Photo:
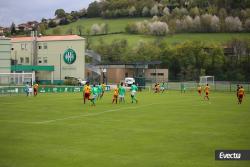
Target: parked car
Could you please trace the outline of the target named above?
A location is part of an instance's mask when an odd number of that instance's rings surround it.
[[[82,86],[85,85],[87,81],[83,80],[79,78],[78,79],[78,84]]]
[[[125,78],[125,86],[126,86],[130,87],[135,81],[135,79],[130,77],[126,77],[128,78]]]

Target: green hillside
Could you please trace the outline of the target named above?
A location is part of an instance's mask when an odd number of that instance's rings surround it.
[[[250,38],[250,33],[183,33],[181,34],[176,34],[171,36],[161,37],[161,39],[165,40],[167,43],[172,44],[181,43],[187,41],[195,41],[197,40],[207,42],[207,43],[224,44],[228,41],[233,38]],[[158,38],[154,36],[144,35],[140,35],[120,34],[111,34],[113,35],[97,36],[93,36],[89,39],[91,39],[91,44],[93,45],[97,45],[101,39],[107,43],[111,43],[113,40],[118,39],[127,39],[128,42],[130,46],[133,46],[139,42],[137,41],[146,41],[151,42],[157,39]]]
[[[48,35],[53,35],[53,30],[59,28],[61,32],[61,34],[67,34],[68,29],[72,28],[74,34],[77,34],[76,30],[78,25],[82,25],[84,30],[83,30],[85,35],[86,34],[86,30],[91,28],[92,25],[97,23],[98,24],[107,23],[109,27],[109,33],[118,32],[124,32],[126,27],[127,23],[132,22],[141,21],[146,19],[148,18],[129,18],[111,19],[93,18],[88,18],[84,19],[80,19],[77,21],[67,25],[59,26],[55,28],[48,29],[46,32]]]
[[[138,41],[143,41],[150,42],[155,40],[159,37],[147,35],[140,35],[128,34],[124,33],[126,25],[133,22],[140,21],[144,20],[149,18],[128,18],[112,19],[92,18],[88,18],[86,19],[81,19],[73,23],[66,25],[48,29],[46,32],[49,35],[53,35],[54,28],[55,29],[59,29],[61,35],[66,34],[67,34],[69,29],[72,29],[73,33],[74,34],[78,34],[77,31],[77,26],[81,25],[83,28],[83,33],[86,34],[86,31],[91,28],[92,25],[97,23],[98,24],[107,23],[109,28],[109,33],[124,32],[120,34],[113,34],[93,36],[90,37],[91,45],[97,45],[101,39],[106,43],[111,43],[113,40],[118,39],[125,39],[127,40],[129,45],[132,46],[138,43]],[[165,40],[167,43],[172,44],[188,41],[186,40],[199,40],[204,41],[209,43],[222,44],[226,43],[229,40],[236,37],[241,38],[250,38],[250,33],[182,33],[169,36],[171,35],[165,37],[161,37],[161,39]]]

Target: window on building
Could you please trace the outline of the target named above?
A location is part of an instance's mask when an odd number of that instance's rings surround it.
[[[26,46],[25,43],[21,43],[21,50],[24,50]]]
[[[164,73],[158,73],[158,76],[164,76]]]
[[[27,50],[27,43],[21,43],[21,50]]]
[[[21,64],[24,63],[24,58],[22,57],[20,57],[20,62]]]
[[[43,58],[43,63],[46,64],[48,63],[48,58],[46,57]]]
[[[26,57],[25,59],[25,63],[29,63],[29,57]]]
[[[160,76],[164,76],[164,73],[152,73],[149,75],[153,76],[157,76],[156,75]]]
[[[42,45],[39,45],[38,48],[39,50],[42,49]]]
[[[41,64],[42,62],[42,58],[40,57],[38,57],[38,64]]]
[[[47,43],[43,43],[44,50],[45,49],[47,49],[48,48]]]

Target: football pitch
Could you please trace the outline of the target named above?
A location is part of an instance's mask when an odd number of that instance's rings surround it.
[[[187,92],[183,94],[174,90],[161,94],[157,94],[146,92],[137,93],[139,104],[131,104],[129,94],[127,92],[125,104],[111,104],[112,98],[112,93],[106,93],[103,99],[97,102],[95,107],[91,106],[89,102],[84,106],[81,93],[40,94],[36,97],[14,96],[8,96],[0,97],[0,167],[106,167],[230,167],[245,167],[250,166],[250,161],[215,161],[215,150],[250,150],[250,97],[247,93],[242,105],[237,105],[235,93],[211,92],[210,101],[205,101],[195,92]]]

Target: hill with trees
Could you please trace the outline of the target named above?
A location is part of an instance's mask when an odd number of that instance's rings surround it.
[[[149,61],[158,60],[162,61],[161,66],[169,69],[170,80],[197,80],[200,75],[214,75],[217,80],[229,80],[250,81],[250,0],[102,0],[93,2],[87,8],[67,13],[62,9],[55,10],[55,18],[51,19],[42,19],[40,23],[35,27],[41,34],[46,35],[77,34],[86,38],[87,48],[95,51],[102,55],[102,59],[104,63],[116,62],[123,63],[134,61]],[[20,33],[12,27],[11,35]]]

